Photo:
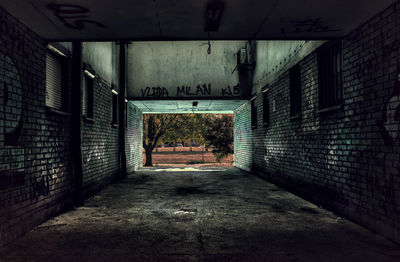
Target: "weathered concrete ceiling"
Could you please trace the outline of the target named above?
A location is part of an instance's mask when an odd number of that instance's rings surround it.
[[[248,100],[161,100],[157,101],[153,100],[141,100],[139,101],[129,101],[129,103],[132,103],[140,109],[144,113],[233,113],[233,110],[247,101]],[[194,106],[193,102],[198,103]]]
[[[128,63],[127,86],[128,99],[181,99],[211,99],[215,98],[226,99],[237,99],[245,97],[250,94],[239,82],[238,72],[236,72],[237,61],[236,54],[238,50],[246,45],[246,41],[213,41],[211,44],[211,54],[207,53],[208,46],[206,41],[165,41],[161,42],[134,42],[129,45],[127,59]]]
[[[204,30],[207,0],[190,1],[186,0],[117,0],[110,1],[88,0],[34,0],[1,0],[1,5],[13,15],[41,36],[49,40],[70,40],[74,39],[89,40],[117,40],[121,39],[134,40],[203,40],[209,38]],[[269,1],[249,0],[217,0],[224,2],[223,14],[220,22],[219,31],[211,32],[210,39],[231,40],[264,39],[324,39],[344,36],[397,0],[296,0],[273,0]]]

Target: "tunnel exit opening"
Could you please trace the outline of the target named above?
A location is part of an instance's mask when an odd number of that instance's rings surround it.
[[[153,166],[160,167],[167,167],[172,168],[177,167],[194,168],[208,166],[233,166],[233,114],[188,113],[170,114],[149,114],[143,113],[143,167],[149,167]]]

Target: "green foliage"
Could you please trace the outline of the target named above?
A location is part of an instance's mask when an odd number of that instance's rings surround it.
[[[146,161],[145,166],[152,166],[152,160],[151,153],[155,147],[156,147],[160,140],[160,138],[169,133],[180,128],[184,124],[184,120],[176,114],[143,114],[143,129],[144,127],[143,136],[143,146],[145,150],[146,154]]]
[[[206,124],[207,128],[204,137],[206,141],[206,145],[214,147],[212,151],[218,162],[219,162],[224,158],[233,153],[233,116],[226,114],[221,114],[217,115],[207,115],[206,120]]]

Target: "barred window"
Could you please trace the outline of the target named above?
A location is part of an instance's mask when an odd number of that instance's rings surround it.
[[[257,110],[255,102],[255,98],[251,100],[251,126],[252,128],[256,128],[257,126]]]
[[[57,110],[64,111],[68,111],[68,92],[67,77],[68,73],[67,68],[67,60],[60,51],[56,52],[52,50],[57,50],[51,46],[51,50],[49,45],[46,54],[46,97],[45,102],[46,106]]]
[[[337,107],[341,105],[343,97],[342,78],[342,47],[340,41],[336,41],[326,45],[322,47],[318,50],[318,65],[319,97],[319,108],[320,112],[324,112]]]
[[[290,97],[290,115],[291,119],[296,119],[300,117],[301,115],[302,103],[301,76],[300,67],[298,63],[297,65],[293,66],[289,71],[289,75]]]
[[[270,121],[270,108],[268,96],[267,91],[263,91],[263,123],[264,125],[268,125]]]

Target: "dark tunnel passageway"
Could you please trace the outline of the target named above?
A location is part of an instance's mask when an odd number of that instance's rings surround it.
[[[250,254],[254,259],[287,260],[305,260],[310,253],[318,260],[388,260],[398,257],[386,241],[244,172],[249,172],[367,228],[396,243],[400,243],[400,39],[400,0],[364,1],[308,0],[296,5],[293,1],[223,0],[185,1],[129,0],[97,1],[1,0],[0,13],[0,246],[5,249],[0,258],[31,260],[28,251],[36,261],[147,259],[215,260],[232,258],[245,261]],[[187,169],[138,171],[143,165],[143,114],[162,114],[188,113],[233,114],[234,169],[208,171],[194,166]],[[72,208],[71,212],[55,217]]]

